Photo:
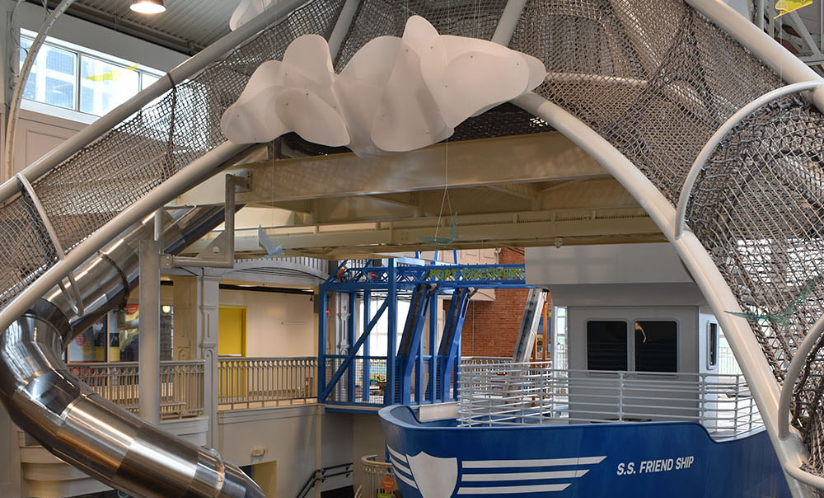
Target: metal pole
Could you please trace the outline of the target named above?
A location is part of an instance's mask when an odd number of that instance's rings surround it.
[[[43,24],[29,49],[23,65],[19,72],[10,104],[6,126],[5,163],[6,179],[10,179],[14,176],[13,165],[14,145],[19,111],[25,86],[37,55],[47,35],[60,15],[68,9],[75,0],[63,0],[60,4],[55,8]]]
[[[326,357],[327,325],[327,316],[328,306],[327,293],[325,287],[321,285],[318,297],[319,299],[318,314],[318,387],[318,402],[321,403],[325,401],[326,395]]]
[[[331,58],[334,62],[339,54],[340,48],[348,33],[360,5],[360,0],[347,0],[339,15],[335,26],[329,38],[328,42]]]
[[[370,356],[371,352],[368,338],[363,344],[363,354],[364,358],[363,363],[363,383],[364,387],[362,392],[363,396],[362,398],[364,402],[370,402],[370,389],[371,377],[370,372],[371,360]],[[371,291],[365,290],[362,297],[363,307],[363,325],[362,334],[366,334],[371,318]]]
[[[764,21],[765,13],[764,4],[764,0],[756,0],[756,24],[761,31],[763,32],[765,28]]]
[[[437,360],[438,362],[437,349],[437,338],[438,316],[438,294],[436,293],[431,296],[429,322],[429,353],[430,357],[428,391],[427,401],[434,403],[436,398]]]
[[[384,402],[385,405],[393,404],[395,399],[395,362],[397,349],[397,294],[396,269],[394,259],[389,259],[388,267],[388,276],[389,284],[387,297],[388,303],[388,323],[387,330],[388,334],[387,347],[387,359],[386,386]]]
[[[347,339],[351,353],[357,355],[357,351],[351,351],[356,341],[357,314],[356,316],[357,296],[355,291],[348,293],[348,304],[347,331]],[[348,395],[347,397],[350,403],[354,403],[356,399],[355,394],[356,379],[357,361],[357,357],[355,357],[350,365],[347,377]]]
[[[139,296],[140,310],[139,333],[139,415],[145,420],[155,425],[159,425],[160,421],[160,304],[160,259],[161,243],[154,240],[142,240],[139,244],[139,254],[140,258],[139,269],[140,275]]]
[[[509,45],[523,10],[526,4],[526,0],[509,0],[499,21],[491,41],[505,46]]]

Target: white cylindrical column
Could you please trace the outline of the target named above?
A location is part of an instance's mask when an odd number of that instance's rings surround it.
[[[139,255],[140,259],[139,268],[139,309],[140,313],[139,328],[139,415],[145,420],[156,425],[160,424],[160,248],[161,242],[152,240],[141,240],[139,246]]]

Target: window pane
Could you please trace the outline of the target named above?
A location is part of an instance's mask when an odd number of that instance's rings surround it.
[[[81,56],[81,88],[80,111],[95,115],[101,116],[107,113],[136,94],[139,89],[139,73],[132,68],[109,63],[87,56]]]
[[[708,367],[712,367],[716,366],[717,362],[718,352],[718,343],[719,329],[717,324],[710,322],[708,325]]]
[[[71,109],[74,109],[76,86],[76,54],[44,43],[38,54],[26,84],[23,97],[27,99]],[[27,50],[33,42],[29,39],[21,38],[21,46]],[[20,58],[21,68],[26,56],[25,51],[21,49]]]
[[[145,89],[160,79],[159,77],[146,73],[141,73],[142,80],[142,84],[141,89]]]
[[[635,370],[641,372],[677,372],[677,323],[673,321],[637,321],[635,325]]]
[[[74,108],[74,91],[75,85],[74,81],[66,81],[49,77],[45,78],[45,103],[54,105],[70,109]]]
[[[587,326],[587,362],[589,370],[627,370],[627,323],[622,321],[588,321]]]
[[[36,63],[32,68],[31,72],[23,92],[23,99],[35,100],[37,91],[37,77],[36,79],[37,68]],[[27,55],[27,50],[31,47],[33,40],[25,38],[21,38],[21,48],[18,68],[21,70]]]
[[[55,49],[51,49],[46,54],[46,67],[51,70],[74,76],[75,72],[75,55],[70,53]]]

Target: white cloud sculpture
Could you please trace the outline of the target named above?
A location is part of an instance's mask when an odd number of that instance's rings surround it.
[[[282,61],[266,61],[255,71],[238,100],[225,111],[220,128],[229,140],[236,143],[266,142],[292,130],[308,141],[329,146],[347,146],[359,156],[414,150],[439,142],[451,136],[456,126],[468,118],[531,91],[542,83],[547,73],[543,65],[538,59],[489,41],[440,34],[423,17],[413,16],[407,22],[402,38],[386,36],[373,39],[356,52],[340,74],[335,74],[326,40],[319,35],[304,35],[293,41],[286,50]]]
[[[241,0],[230,19],[230,29],[234,31],[247,22],[256,16],[263,13],[268,8],[278,3],[279,0]]]

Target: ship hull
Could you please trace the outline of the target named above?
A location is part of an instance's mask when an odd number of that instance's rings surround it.
[[[709,498],[790,497],[790,493],[767,433],[762,430],[722,442],[714,441],[702,425],[690,422],[638,423],[459,428],[454,420],[420,424],[407,406],[393,406],[381,410],[380,414],[389,454],[402,498],[439,498],[481,496],[517,496],[558,498]]]

